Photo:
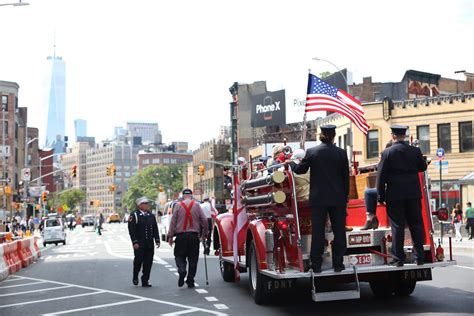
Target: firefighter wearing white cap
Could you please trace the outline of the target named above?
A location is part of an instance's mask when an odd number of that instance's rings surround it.
[[[134,251],[133,272],[133,277],[132,281],[134,285],[138,285],[138,275],[143,265],[142,277],[141,279],[143,287],[151,287],[151,284],[149,283],[150,273],[153,261],[154,251],[154,242],[158,248],[160,246],[160,242],[156,218],[151,214],[149,204],[150,200],[146,197],[141,197],[136,200],[136,202],[138,209],[131,213],[129,217],[128,228]]]

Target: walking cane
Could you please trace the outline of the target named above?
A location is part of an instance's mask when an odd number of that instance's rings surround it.
[[[207,262],[207,257],[205,253],[204,255],[205,267],[206,281],[206,285],[209,285],[208,278]]]

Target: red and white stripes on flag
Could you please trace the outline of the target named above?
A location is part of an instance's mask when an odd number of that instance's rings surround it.
[[[305,112],[318,111],[327,111],[339,113],[347,117],[366,135],[369,129],[369,126],[366,121],[364,115],[364,110],[361,103],[351,95],[328,84],[316,76],[309,73]]]
[[[238,260],[239,254],[239,250],[244,244],[246,240],[246,234],[248,223],[248,219],[246,211],[244,207],[241,202],[241,192],[239,179],[238,174],[234,172],[234,191],[233,220],[234,227],[233,236],[233,252],[234,258],[235,280],[238,281],[240,280],[240,274]]]

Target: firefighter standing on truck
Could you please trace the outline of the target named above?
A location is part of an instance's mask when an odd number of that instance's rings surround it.
[[[345,269],[343,259],[346,249],[346,206],[348,201],[349,187],[349,166],[346,152],[334,145],[335,131],[336,125],[326,125],[321,127],[321,132],[320,139],[322,143],[314,147],[308,149],[305,156],[299,164],[296,164],[292,161],[288,161],[293,171],[297,174],[305,174],[310,168],[310,203],[312,211],[311,265],[314,273],[321,273],[322,257],[324,251],[326,218],[329,213],[329,215],[334,236],[334,240],[332,244],[332,263],[335,272],[339,272]]]
[[[154,251],[154,242],[158,248],[160,246],[160,242],[157,224],[155,216],[150,213],[150,200],[146,197],[141,197],[136,200],[136,202],[138,209],[130,214],[128,224],[128,228],[134,251],[133,272],[133,277],[132,281],[134,285],[138,285],[138,275],[143,265],[143,272],[141,280],[143,287],[151,287],[151,284],[149,283],[150,273],[153,261]]]
[[[208,223],[199,203],[193,199],[192,191],[189,189],[182,190],[183,200],[176,204],[173,210],[173,214],[171,220],[168,235],[168,241],[171,247],[175,243],[174,255],[179,276],[178,285],[181,288],[184,284],[186,275],[187,277],[186,282],[189,288],[195,288],[194,280],[196,273],[199,255],[199,251],[200,239],[205,241],[208,231]],[[189,265],[189,271],[186,270],[187,262]],[[173,237],[177,238],[173,242]]]
[[[392,255],[395,259],[389,264],[400,267],[403,266],[406,258],[404,251],[404,242],[405,224],[408,224],[412,238],[415,258],[418,265],[424,264],[423,234],[423,227],[421,211],[421,199],[422,195],[418,173],[423,172],[427,169],[427,164],[423,157],[420,149],[409,145],[405,143],[406,131],[408,127],[400,125],[391,125],[393,145],[383,151],[380,162],[378,166],[377,181],[378,202],[387,204],[387,212],[390,222],[392,234]]]

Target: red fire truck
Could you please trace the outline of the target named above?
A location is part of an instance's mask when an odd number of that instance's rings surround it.
[[[346,233],[347,241],[347,251],[344,257],[345,270],[341,272],[333,272],[331,261],[331,244],[333,237],[329,223],[326,228],[326,244],[321,273],[313,274],[310,268],[311,220],[311,209],[308,200],[298,200],[296,176],[288,165],[272,166],[273,172],[263,175],[261,170],[257,173],[253,171],[253,166],[250,162],[233,167],[234,191],[240,190],[241,202],[247,214],[246,242],[238,250],[238,266],[240,272],[248,272],[250,292],[257,304],[265,303],[273,294],[292,288],[299,279],[312,279],[312,300],[317,301],[328,301],[360,298],[360,282],[367,282],[376,297],[387,297],[392,295],[407,296],[414,291],[417,281],[432,280],[432,268],[453,265],[455,261],[443,261],[440,245],[436,248],[433,238],[434,231],[431,212],[429,208],[429,190],[426,173],[420,173],[419,177],[423,193],[422,202],[422,213],[424,232],[425,265],[418,266],[413,260],[410,233],[406,228],[405,239],[406,264],[402,267],[396,267],[386,264],[390,260],[391,240],[391,232],[385,205],[377,205],[378,229],[360,230],[367,220],[363,192],[356,192],[358,187],[365,187],[369,174],[360,174],[351,176],[351,189],[350,200],[347,206],[347,224],[355,229]],[[225,282],[235,282],[233,242],[234,228],[234,215],[230,212],[218,215],[213,231],[214,249],[220,260],[220,272]]]

